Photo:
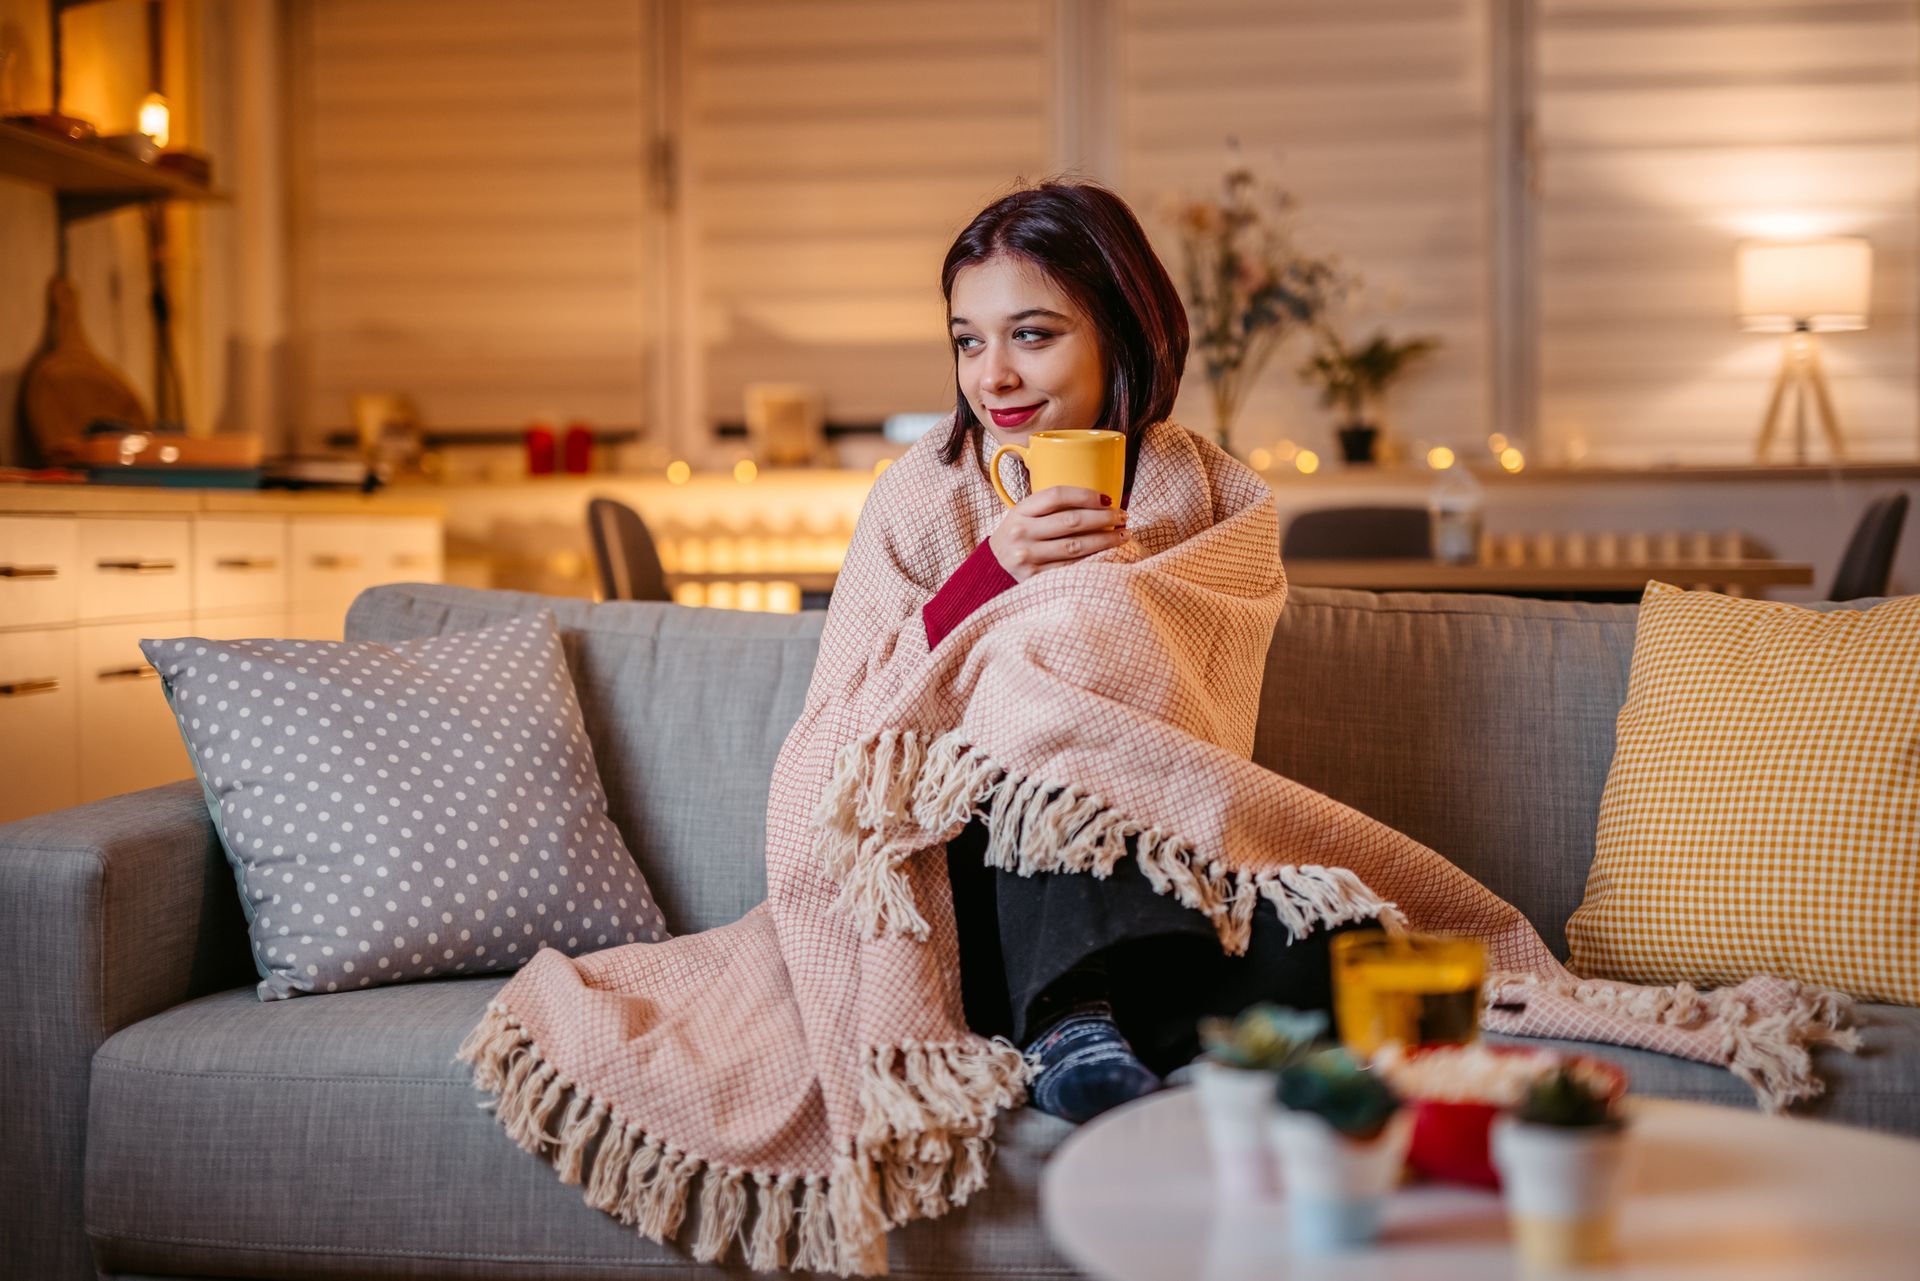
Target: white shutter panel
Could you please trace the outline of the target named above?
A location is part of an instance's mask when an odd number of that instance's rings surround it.
[[[573,0],[552,6],[508,0],[319,0],[299,6],[293,31],[300,72],[293,96],[296,324],[302,421],[308,435],[344,424],[355,391],[405,391],[416,397],[430,425],[516,429],[541,414],[625,427],[643,422],[646,107],[643,7],[632,0]]]
[[[1490,42],[1486,0],[1124,0],[1119,73],[1121,188],[1151,229],[1164,261],[1179,280],[1178,241],[1164,215],[1178,195],[1213,195],[1230,161],[1226,139],[1239,140],[1238,161],[1297,196],[1301,247],[1338,255],[1368,286],[1348,328],[1360,339],[1382,324],[1394,335],[1436,334],[1444,347],[1391,394],[1386,420],[1403,441],[1476,441],[1489,430]],[[1294,373],[1308,350],[1301,339],[1280,350],[1235,422],[1235,444],[1249,450],[1286,438],[1330,454],[1333,422]],[[1204,433],[1212,427],[1203,374],[1192,358],[1179,409],[1185,424]]]
[[[1736,318],[1735,245],[1744,237],[1866,236],[1875,251],[1870,328],[1823,339],[1825,364],[1853,456],[1911,458],[1916,444],[1915,218],[1916,136],[1920,123],[1920,12],[1912,2],[1812,5],[1793,0],[1724,0],[1678,4],[1668,0],[1543,0],[1537,34],[1543,200],[1540,207],[1541,413],[1545,442],[1558,456],[1596,463],[1741,463],[1751,460],[1781,339],[1740,332]]]
[[[953,237],[985,203],[1048,170],[1052,86],[1050,5],[1014,0],[958,5],[865,0],[797,3],[709,0],[689,8],[685,136],[686,216],[697,246],[690,262],[707,422],[738,421],[744,415],[742,387],[753,381],[793,381],[819,387],[829,419],[874,420],[898,410],[943,410],[952,404],[952,375],[938,280],[942,258]]]

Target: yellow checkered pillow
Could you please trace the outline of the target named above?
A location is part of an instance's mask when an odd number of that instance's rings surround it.
[[[1651,583],[1641,604],[1629,683],[1598,821],[1595,856],[1582,903],[1567,924],[1575,972],[1645,982],[1721,986],[1763,973],[1796,978],[1875,1000],[1920,1005],[1920,597],[1901,598],[1864,610],[1814,611],[1782,603],[1745,600]]]

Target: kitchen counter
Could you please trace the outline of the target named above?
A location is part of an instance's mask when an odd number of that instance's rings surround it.
[[[446,505],[416,489],[399,496],[385,490],[369,496],[353,492],[186,488],[14,482],[0,484],[0,514],[253,514],[379,516],[443,516]]]

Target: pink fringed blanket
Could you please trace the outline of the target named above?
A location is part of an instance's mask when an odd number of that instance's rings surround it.
[[[1210,918],[1227,950],[1243,951],[1254,911],[1276,911],[1295,935],[1369,916],[1484,938],[1501,977],[1489,983],[1489,1028],[1639,1046],[1733,1067],[1773,1106],[1818,1091],[1806,1047],[1846,1039],[1844,999],[1768,979],[1712,995],[1579,982],[1557,964],[1523,916],[1431,849],[1250,761],[1263,665],[1285,593],[1269,490],[1238,462],[1171,423],[1146,433],[1130,502],[1130,544],[1073,566],[1045,571],[987,604],[929,653],[919,610],[1000,518],[1002,506],[972,460],[949,468],[923,440],[875,483],[838,582],[805,707],[775,765],[767,818],[768,901],[732,925],[659,944],[627,945],[576,960],[544,950],[506,988],[462,1049],[512,1138],[585,1187],[586,1200],[661,1242],[677,1236],[697,1195],[696,1259],[719,1260],[738,1242],[752,1267],[884,1273],[888,1229],[945,1213],[985,1185],[996,1115],[1023,1102],[1026,1067],[1016,1048],[971,1034],[962,1019],[954,917],[941,846],[976,814],[987,817],[991,863],[1026,874],[1109,873],[1120,858],[1135,857],[1155,888]]]

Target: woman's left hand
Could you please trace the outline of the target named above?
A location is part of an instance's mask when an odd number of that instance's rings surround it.
[[[1109,500],[1095,489],[1057,485],[1032,494],[1007,511],[988,539],[997,560],[1015,581],[1024,581],[1039,571],[1073,563],[1126,542],[1127,511],[1108,506]]]

